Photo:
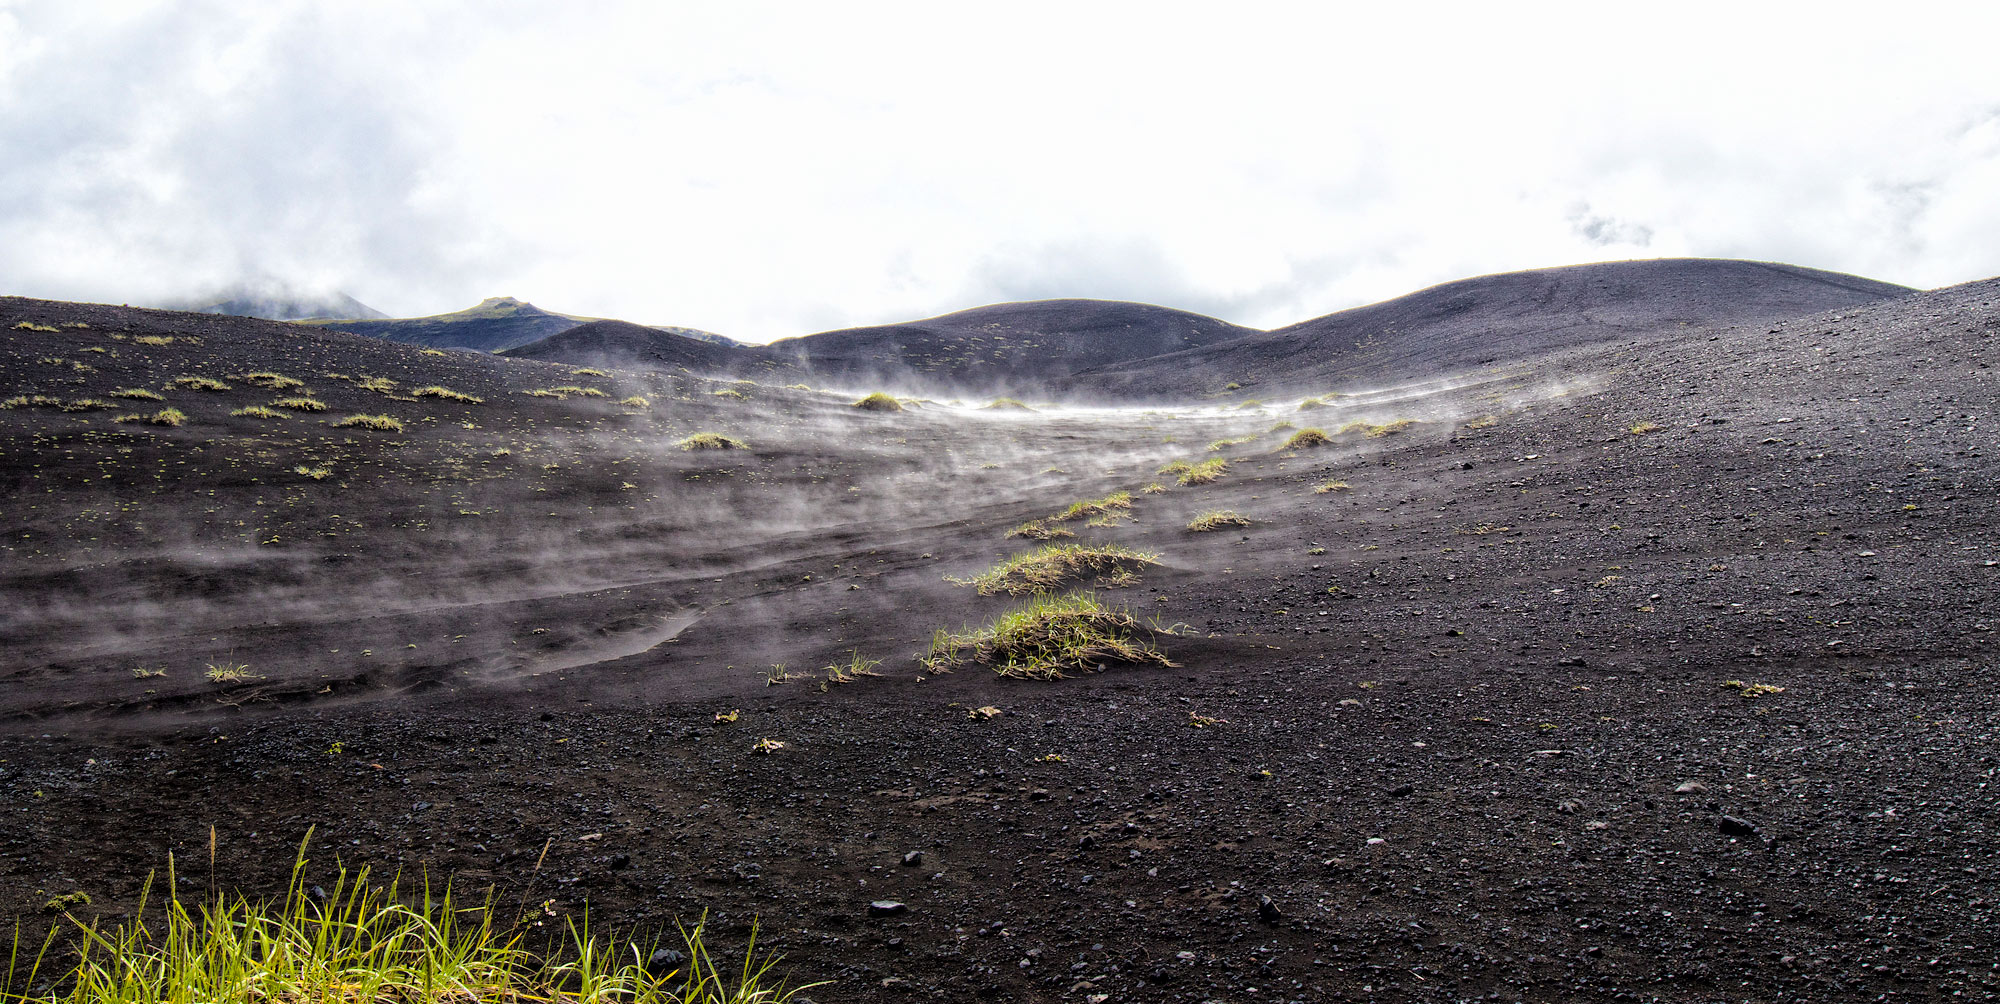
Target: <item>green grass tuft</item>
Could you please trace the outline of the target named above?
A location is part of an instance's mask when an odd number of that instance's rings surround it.
[[[410,393],[417,398],[431,397],[471,404],[484,404],[484,399],[476,396],[459,392],[443,386],[432,385],[416,389]]]
[[[704,432],[692,435],[682,440],[677,444],[681,449],[689,451],[702,450],[717,450],[748,449],[747,445],[741,441],[715,433]]]
[[[1184,465],[1178,470],[1178,482],[1184,486],[1206,484],[1219,480],[1227,471],[1229,464],[1225,458],[1212,458],[1198,464]]]
[[[183,424],[187,419],[186,414],[178,409],[169,407],[156,412],[146,420],[151,424],[169,427],[177,427]]]
[[[903,410],[903,405],[894,397],[886,393],[878,391],[870,394],[863,398],[854,402],[853,407],[864,410],[882,412],[899,412]]]
[[[1187,530],[1197,532],[1209,532],[1229,526],[1250,526],[1251,521],[1232,510],[1211,510],[1200,514],[1187,524]]]
[[[236,409],[230,412],[230,416],[241,417],[253,417],[265,419],[287,419],[291,417],[283,412],[259,405],[252,405]]]
[[[309,397],[291,397],[274,400],[271,404],[272,407],[305,412],[323,412],[328,408],[323,402]]]
[[[1110,663],[1174,665],[1162,652],[1132,635],[1137,623],[1127,611],[1107,607],[1090,594],[1072,594],[1059,597],[1042,594],[1013,607],[982,628],[967,628],[955,633],[940,629],[934,635],[930,652],[920,660],[929,672],[945,672],[974,662],[991,666],[1000,676],[1045,680],[1060,679],[1072,672],[1092,672]]]
[[[199,376],[179,376],[165,384],[168,390],[196,390],[212,392],[227,391],[231,389],[229,385],[221,381]]]
[[[1287,449],[1308,448],[1322,446],[1332,442],[1332,438],[1323,430],[1318,428],[1305,428],[1299,430],[1292,435],[1283,446]]]
[[[1019,400],[1005,397],[1000,397],[994,399],[980,410],[1013,410],[1030,411],[1034,410]]]
[[[394,432],[404,432],[404,424],[392,416],[357,414],[341,420],[334,425],[338,428],[363,428],[377,431]]]
[[[1134,551],[1117,545],[1099,546],[1063,544],[1048,546],[1010,558],[967,580],[952,580],[956,584],[973,586],[980,595],[1008,594],[1017,596],[1057,589],[1097,575],[1096,585],[1104,587],[1126,586],[1136,583],[1136,569],[1158,564],[1158,554]]]
[[[166,903],[146,909],[154,885],[149,877],[133,919],[109,927],[75,918],[89,896],[74,892],[49,900],[79,928],[73,944],[56,949],[54,939],[31,959],[16,949],[0,998],[18,1004],[138,1004],[142,1002],[234,1002],[356,1004],[494,1004],[536,1001],[593,1004],[787,1004],[815,984],[792,987],[774,971],[782,959],[759,951],[754,922],[742,964],[719,965],[706,944],[706,920],[678,930],[682,960],[670,966],[648,966],[653,946],[593,933],[586,917],[556,919],[553,909],[518,918],[490,897],[479,903],[461,901],[451,887],[411,886],[343,866],[323,892],[306,878],[306,844],[302,841],[284,894],[274,902],[218,894],[201,901],[181,900],[174,859],[168,858]],[[547,918],[549,936],[532,949],[527,936]],[[61,972],[43,972],[44,960],[65,959]]]
[[[109,392],[108,396],[127,399],[153,401],[164,401],[163,396],[151,390],[139,388],[122,388]]]

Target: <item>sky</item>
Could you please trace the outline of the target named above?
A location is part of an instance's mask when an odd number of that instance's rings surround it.
[[[1155,302],[1258,327],[1273,327],[1472,275],[1586,262],[1690,255],[1783,261],[1927,288],[2000,275],[2000,4],[1671,4],[1350,5],[1331,3],[886,3],[128,2],[0,0],[0,294],[139,304],[184,302],[251,278],[346,293],[397,317],[444,312],[507,294],[559,311],[705,329],[749,341],[928,316],[997,301],[1075,296]]]

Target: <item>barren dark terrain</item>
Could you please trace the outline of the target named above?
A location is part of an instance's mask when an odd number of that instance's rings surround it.
[[[2000,553],[1994,422],[2000,279],[1922,293],[1780,265],[1629,263],[1486,279],[1274,332],[1179,346],[1148,333],[1067,356],[1082,368],[982,365],[953,396],[948,365],[905,387],[834,352],[766,379],[688,354],[631,368],[433,350],[309,325],[0,298],[0,908],[38,933],[51,895],[82,890],[106,921],[126,915],[172,852],[186,887],[278,892],[308,830],[316,875],[343,863],[454,879],[549,925],[585,911],[600,929],[656,931],[708,914],[719,948],[739,948],[755,922],[817,1001],[1926,1001],[2000,996],[1995,794]],[[933,630],[987,621],[1011,602],[955,583],[1031,546],[1013,527],[1122,489],[1131,518],[1073,532],[1160,555],[1135,581],[1102,589],[1177,666],[1119,666],[1048,682],[921,668]],[[1180,485],[1162,465],[1228,459],[1214,484]],[[1127,330],[1028,313],[1043,338]],[[1196,534],[1188,521],[1221,508],[1249,524]],[[681,450],[700,431],[741,439],[742,450]],[[908,395],[896,413],[851,406],[875,389]],[[396,418],[401,432],[338,425],[354,414]],[[828,679],[856,651],[881,675]],[[306,396],[326,409],[240,414]],[[1332,441],[1286,449],[1295,426]],[[1003,385],[1026,407],[987,407]]]

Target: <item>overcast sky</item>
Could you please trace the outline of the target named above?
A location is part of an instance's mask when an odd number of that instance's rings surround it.
[[[573,3],[179,3],[0,0],[0,292],[77,300],[162,303],[258,274],[338,290],[397,316],[456,310],[488,295],[515,295],[551,309],[702,328],[756,341],[841,326],[903,320],[994,301],[1069,296],[1143,300],[1271,327],[1474,274],[1601,260],[1684,255],[1773,259],[1930,288],[2000,273],[2000,5],[1675,4],[1628,16],[1621,5],[1494,4],[1406,13],[1331,4]]]

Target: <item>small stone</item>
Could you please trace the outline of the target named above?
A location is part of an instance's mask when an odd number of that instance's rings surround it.
[[[1392,797],[1405,797],[1413,794],[1416,790],[1412,784],[1405,783],[1397,786],[1389,790],[1387,794]]]
[[[1723,815],[1718,820],[1718,828],[1723,834],[1739,837],[1756,837],[1762,835],[1759,827],[1754,823],[1743,818],[1729,815]]]
[[[1093,849],[1097,846],[1097,841],[1094,836],[1086,834],[1079,839],[1077,845],[1079,849],[1087,851]]]
[[[1567,800],[1557,804],[1556,811],[1562,814],[1574,814],[1581,809],[1580,803],[1572,800]]]
[[[1264,923],[1275,924],[1281,919],[1282,914],[1270,897],[1266,895],[1260,895],[1258,903],[1258,916]]]
[[[1704,793],[1708,790],[1704,784],[1698,781],[1690,780],[1682,783],[1676,787],[1675,792],[1678,794],[1699,794]]]
[[[1371,837],[1366,839],[1366,844],[1369,846],[1377,846],[1385,844],[1386,842],[1385,838],[1377,837]]]
[[[617,853],[612,855],[608,863],[610,869],[615,871],[629,868],[631,861],[629,855],[622,853]]]
[[[902,864],[906,867],[914,867],[920,865],[925,857],[922,851],[912,851],[905,854],[902,859]]]
[[[1600,831],[1608,829],[1610,825],[1608,822],[1601,820],[1594,820],[1587,823],[1585,829],[1593,831]]]
[[[871,916],[888,916],[902,914],[908,911],[907,905],[899,901],[887,900],[876,900],[869,904],[868,911]]]
[[[686,957],[683,953],[677,950],[666,948],[660,948],[652,952],[647,961],[647,967],[649,971],[656,973],[677,967],[685,961]]]

